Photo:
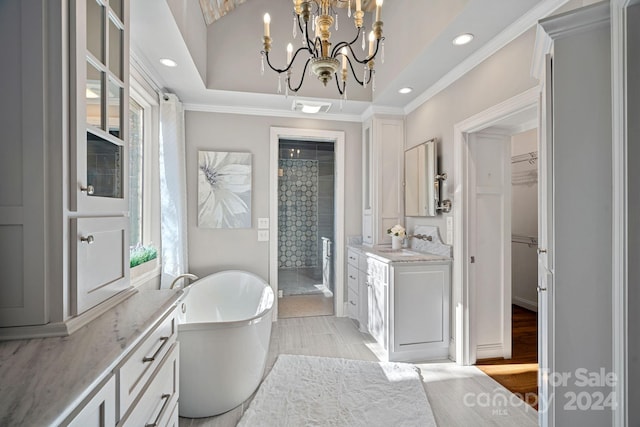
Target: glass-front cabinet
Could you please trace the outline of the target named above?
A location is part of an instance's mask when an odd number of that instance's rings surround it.
[[[71,166],[70,210],[82,213],[123,213],[129,208],[126,200],[127,162],[128,93],[129,41],[128,31],[127,0],[73,0],[70,18],[75,34],[71,41],[71,56],[72,60],[71,75],[71,158],[76,160]]]
[[[128,215],[129,157],[129,33],[128,0],[70,0],[70,59],[70,123],[69,202],[70,256],[69,315],[78,316],[107,301],[112,304],[130,288],[129,273],[129,220]]]

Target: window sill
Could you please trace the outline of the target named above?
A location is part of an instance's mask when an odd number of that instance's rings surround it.
[[[156,277],[160,276],[161,270],[160,265],[157,258],[138,265],[130,269],[130,277],[132,287],[137,287],[155,278]]]

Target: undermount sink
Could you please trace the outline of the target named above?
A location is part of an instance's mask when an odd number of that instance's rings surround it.
[[[411,256],[422,255],[421,253],[406,249],[398,249],[396,250],[392,249],[388,249],[384,248],[386,249],[378,249],[379,252],[388,253],[393,254],[399,256]]]

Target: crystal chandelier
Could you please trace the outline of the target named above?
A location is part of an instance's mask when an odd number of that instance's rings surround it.
[[[365,88],[370,84],[375,92],[375,60],[380,48],[382,64],[384,61],[384,38],[382,34],[383,23],[380,18],[383,0],[376,0],[376,9],[373,29],[368,36],[368,55],[361,59],[357,57],[355,47],[361,38],[362,50],[366,49],[366,30],[363,24],[364,11],[362,9],[362,0],[355,0],[355,9],[353,16],[356,32],[355,37],[349,41],[340,41],[332,45],[330,28],[335,25],[335,30],[338,31],[338,15],[336,11],[338,4],[346,5],[348,18],[352,16],[352,0],[293,0],[294,7],[293,16],[293,38],[295,39],[299,30],[302,38],[302,46],[294,52],[291,42],[287,47],[287,65],[283,68],[274,67],[269,58],[271,48],[270,25],[271,19],[268,13],[264,15],[264,32],[263,43],[264,49],[261,53],[261,73],[264,74],[265,60],[271,69],[278,73],[278,93],[282,92],[281,74],[285,74],[285,96],[290,92],[297,93],[302,86],[308,68],[326,86],[334,75],[339,93],[346,100],[346,87],[348,72],[350,68],[354,80]],[[307,57],[298,85],[292,84],[292,67],[298,56]],[[363,72],[355,70],[359,63],[365,67]],[[342,71],[338,77],[338,70]]]

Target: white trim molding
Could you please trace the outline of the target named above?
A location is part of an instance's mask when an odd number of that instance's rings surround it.
[[[269,263],[269,281],[277,297],[278,293],[278,178],[279,143],[282,138],[299,140],[320,141],[334,142],[335,168],[334,232],[335,240],[333,245],[335,281],[334,294],[334,308],[336,317],[342,317],[346,314],[344,300],[344,266],[346,242],[345,227],[345,133],[340,131],[271,127],[270,132],[269,205],[270,220]],[[278,311],[278,300],[276,296],[273,314],[273,320],[277,321]]]
[[[452,290],[455,321],[454,339],[455,343],[455,361],[461,365],[468,365],[472,362],[470,311],[471,298],[470,293],[467,261],[469,257],[467,238],[469,227],[468,209],[466,202],[468,195],[468,149],[467,138],[468,134],[490,127],[502,120],[539,104],[542,86],[536,86],[507,100],[454,125],[454,198],[456,202],[453,207],[454,227],[458,232],[454,233],[453,282]]]
[[[612,426],[621,427],[628,425],[628,326],[628,249],[627,234],[628,230],[627,173],[627,147],[628,143],[627,126],[627,39],[627,7],[637,4],[638,0],[612,0],[610,9],[611,17],[612,92],[612,132],[613,160],[612,243],[613,323],[613,370],[617,378],[615,389],[617,405],[613,411]]]
[[[404,107],[404,113],[409,114],[418,108],[437,94],[442,91],[469,72],[478,65],[528,30],[537,25],[538,21],[548,16],[560,7],[567,3],[570,0],[543,0],[483,46],[468,57],[420,95]]]
[[[573,35],[603,27],[608,26],[610,22],[610,7],[608,2],[600,2],[595,4],[545,19],[540,21],[540,24],[552,40],[556,40]]]
[[[288,110],[261,108],[224,105],[185,103],[184,106],[185,111],[190,111],[205,112],[227,114],[233,114],[254,116],[273,117],[308,119],[330,121],[353,122],[362,123],[362,116],[358,114],[336,114],[332,113],[316,114],[311,115],[296,111]]]

